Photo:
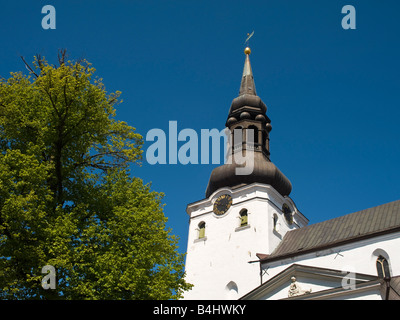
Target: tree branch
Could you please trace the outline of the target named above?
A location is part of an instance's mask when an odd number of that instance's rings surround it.
[[[38,78],[39,77],[30,66],[25,60],[23,56],[20,56],[25,65],[28,70]]]

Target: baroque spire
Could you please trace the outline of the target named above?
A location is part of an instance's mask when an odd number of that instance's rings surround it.
[[[287,196],[291,193],[292,186],[289,180],[270,160],[270,148],[269,144],[271,127],[270,120],[266,113],[268,108],[256,93],[254,79],[249,56],[251,52],[250,48],[246,47],[244,51],[245,55],[245,60],[239,93],[239,96],[233,99],[225,125],[230,130],[231,138],[231,144],[232,162],[223,164],[212,171],[206,191],[206,197],[211,196],[213,192],[223,187],[233,187],[255,183],[261,183],[270,185],[283,196]],[[251,158],[253,163],[252,171],[248,174],[237,174],[237,169],[244,166],[235,161],[235,155],[243,153]],[[235,141],[235,133],[240,132],[238,136],[243,138]],[[247,135],[252,135],[253,139],[248,139]]]
[[[254,80],[249,56],[252,50],[248,47],[246,47],[244,51],[245,55],[246,55],[242,78],[239,92],[239,96],[244,94],[248,94],[257,95],[256,92]]]

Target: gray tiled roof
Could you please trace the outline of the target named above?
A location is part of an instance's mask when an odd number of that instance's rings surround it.
[[[339,217],[287,232],[278,246],[272,254],[262,259],[264,261],[270,261],[282,258],[286,256],[292,256],[341,244],[352,241],[356,241],[365,238],[393,231],[400,230],[400,200],[392,202]]]
[[[400,300],[400,277],[398,276],[391,278],[390,285],[389,300]],[[385,286],[382,291],[385,290],[386,292],[386,286]]]

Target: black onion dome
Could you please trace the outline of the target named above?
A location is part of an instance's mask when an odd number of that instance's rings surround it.
[[[258,183],[266,184],[270,185],[283,196],[287,196],[291,193],[292,185],[289,179],[271,162],[266,160],[262,153],[254,153],[255,158],[254,161],[254,167],[252,173],[248,175],[237,175],[236,169],[244,166],[235,163],[229,164],[225,164],[214,169],[211,174],[207,188],[206,193],[207,198],[217,190],[223,187],[229,187],[231,188],[237,186]]]
[[[246,107],[255,111],[253,112],[261,113],[265,114],[267,110],[266,106],[259,96],[248,94],[243,94],[234,99],[233,99],[229,112],[230,115],[236,112],[240,109],[244,107]]]

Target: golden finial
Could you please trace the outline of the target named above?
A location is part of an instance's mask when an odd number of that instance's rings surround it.
[[[244,50],[244,52],[247,56],[248,55],[251,53],[251,49],[248,47],[247,46]]]

